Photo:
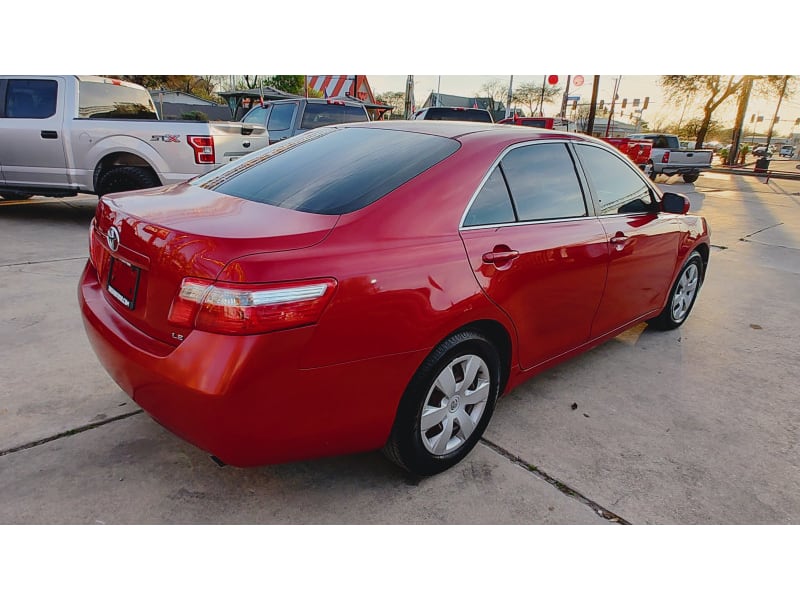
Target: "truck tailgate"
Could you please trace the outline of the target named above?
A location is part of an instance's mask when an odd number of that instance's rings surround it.
[[[214,139],[217,164],[224,164],[251,152],[268,146],[269,137],[264,126],[250,123],[232,122],[209,122],[210,132]]]

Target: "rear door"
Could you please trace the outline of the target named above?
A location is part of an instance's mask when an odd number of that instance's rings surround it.
[[[63,77],[45,78],[19,78],[5,79],[5,93],[1,102],[0,125],[0,157],[6,185],[33,186],[62,186],[68,183],[66,159],[62,133],[62,125],[64,118],[65,82]]]
[[[595,201],[600,222],[605,232],[610,252],[607,285],[592,330],[593,338],[639,319],[644,315],[661,307],[674,273],[680,235],[679,219],[674,215],[658,212],[654,194],[639,170],[611,151],[590,144],[575,144],[575,149],[583,167]]]
[[[527,144],[510,149],[492,170],[472,202],[462,223],[461,235],[476,278],[488,296],[510,316],[517,330],[520,364],[526,369],[575,348],[588,340],[594,316],[600,302],[606,277],[608,249],[604,230],[595,216],[567,144],[560,142]]]

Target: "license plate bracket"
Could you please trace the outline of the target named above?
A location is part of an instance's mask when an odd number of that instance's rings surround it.
[[[138,267],[119,259],[111,256],[107,286],[108,292],[126,308],[133,310],[135,305],[141,271]]]

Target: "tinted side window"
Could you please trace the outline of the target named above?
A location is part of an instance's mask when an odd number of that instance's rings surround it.
[[[254,108],[248,112],[242,120],[243,122],[264,125],[266,121],[266,115],[269,108],[267,107],[259,107]]]
[[[464,226],[470,226],[509,223],[516,220],[510,196],[501,169],[497,166],[487,180],[470,208],[464,220]]]
[[[368,117],[363,107],[335,104],[328,104],[308,103],[303,116],[301,124],[301,129],[311,129],[328,125],[356,122],[363,122],[368,121]]]
[[[158,119],[155,106],[149,93],[144,89],[122,85],[115,85],[108,83],[81,81],[79,85],[79,117],[94,119]]]
[[[510,151],[501,162],[520,221],[587,216],[587,211],[582,192],[571,156],[564,144],[536,144],[517,148]]]
[[[585,171],[593,186],[600,209],[600,215],[637,212],[646,212],[654,205],[651,192],[636,168],[628,164],[621,158],[604,149],[593,146],[581,145],[576,145],[576,151]]]
[[[276,104],[272,106],[272,108],[267,125],[268,131],[280,131],[290,129],[296,105],[293,102],[288,104]]]
[[[7,85],[5,111],[5,118],[25,118],[42,119],[54,116],[56,109],[58,82],[52,80],[39,80],[9,79]]]

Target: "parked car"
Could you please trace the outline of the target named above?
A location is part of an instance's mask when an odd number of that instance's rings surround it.
[[[579,134],[459,122],[393,121],[328,127],[314,130],[187,182],[155,192],[115,194],[100,199],[90,227],[89,257],[79,284],[79,302],[89,341],[112,379],[159,423],[228,464],[248,466],[382,448],[390,459],[417,476],[438,473],[462,460],[482,436],[499,397],[532,376],[645,320],[653,329],[673,329],[685,322],[697,298],[709,261],[710,237],[704,217],[690,215],[688,197],[658,190],[628,159],[606,144]]]
[[[686,183],[692,183],[698,179],[701,172],[710,169],[713,158],[713,151],[708,149],[690,150],[681,150],[680,141],[676,135],[655,132],[631,134],[628,138],[648,140],[653,143],[650,162],[652,166],[649,177],[654,181],[660,173],[669,176],[680,174]]]
[[[101,194],[154,187],[184,181],[267,145],[266,131],[263,126],[230,122],[160,121],[149,93],[141,86],[115,79],[87,76],[60,75],[56,76],[0,76],[0,196],[6,199],[26,199],[34,195],[65,197],[85,193]]]
[[[429,107],[415,111],[410,118],[412,120],[438,120],[479,122],[490,123],[494,122],[491,114],[487,109],[456,107]]]
[[[771,157],[773,153],[773,147],[768,147],[764,145],[759,145],[752,150],[752,155],[759,157],[767,157],[767,158]]]
[[[779,156],[782,157],[792,158],[794,155],[794,147],[791,145],[782,145],[780,149]]]
[[[574,123],[565,118],[553,117],[522,117],[515,115],[496,122],[499,124],[509,124],[548,129],[566,131],[575,130]]]
[[[369,116],[363,103],[352,100],[308,98],[295,98],[297,99],[280,100],[265,102],[263,106],[255,106],[242,118],[242,122],[265,126],[268,131],[270,144],[283,140],[322,126],[356,122],[369,122]]]

